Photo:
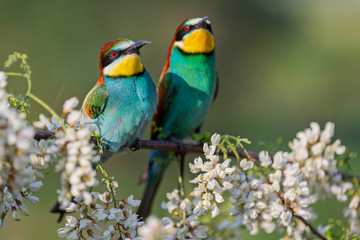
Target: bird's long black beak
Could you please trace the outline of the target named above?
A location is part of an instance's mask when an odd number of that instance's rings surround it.
[[[127,48],[125,52],[129,54],[132,53],[136,52],[137,54],[139,51],[139,49],[149,43],[151,43],[151,41],[143,40],[144,41],[140,41],[136,42],[128,48]]]

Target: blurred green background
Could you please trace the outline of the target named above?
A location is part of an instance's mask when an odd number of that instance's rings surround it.
[[[273,142],[280,136],[283,140],[283,149],[287,151],[287,142],[293,138],[297,132],[307,127],[311,121],[317,121],[323,126],[328,120],[336,123],[336,136],[352,151],[360,152],[360,113],[359,109],[360,97],[360,1],[297,1],[293,0],[201,1],[65,1],[8,1],[0,0],[0,63],[4,62],[9,54],[16,50],[28,54],[33,73],[33,92],[43,99],[60,113],[63,101],[76,95],[81,101],[97,80],[99,74],[98,65],[98,55],[101,47],[105,42],[120,37],[126,37],[135,40],[151,40],[152,44],[142,48],[142,61],[156,83],[164,64],[170,42],[177,26],[186,18],[208,16],[212,22],[216,43],[217,68],[221,79],[218,98],[206,120],[205,130],[214,133],[238,135],[249,138],[253,143],[248,149],[261,150],[260,141]],[[28,204],[31,215],[18,223],[8,216],[5,229],[0,229],[0,239],[57,239],[56,229],[64,225],[56,223],[57,217],[48,213],[56,197],[56,190],[59,186],[59,174],[48,174],[44,180],[45,185],[36,195],[40,197],[41,203],[33,205]],[[120,182],[120,194],[124,197],[133,194],[140,199],[143,186],[137,185],[138,178],[147,160],[147,150],[114,157],[106,163],[105,167]],[[315,223],[326,225],[328,218],[341,218],[343,205],[328,200],[315,205],[319,217]],[[156,202],[155,214],[162,215],[160,204],[166,193],[176,187],[176,168],[172,165],[166,175]],[[10,77],[9,90],[16,93],[25,93],[26,81]],[[245,230],[242,239],[278,239],[278,235],[267,236],[263,234],[250,238]],[[32,106],[32,118],[36,119],[39,113],[45,111],[34,102]],[[360,163],[353,162],[354,171],[360,173]],[[192,160],[194,156],[188,155],[187,160]]]

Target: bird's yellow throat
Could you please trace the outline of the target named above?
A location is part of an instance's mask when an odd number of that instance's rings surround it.
[[[177,45],[184,52],[193,54],[196,53],[209,53],[213,51],[215,46],[214,39],[214,38],[210,32],[206,30],[201,28],[202,29],[197,29],[192,32],[187,36],[184,39],[182,43]]]
[[[137,74],[143,72],[144,68],[142,64],[140,62],[140,58],[137,53],[132,53],[134,54],[127,55],[117,60],[112,64],[111,64],[104,69],[104,75],[107,76],[111,77],[124,76],[132,76]]]

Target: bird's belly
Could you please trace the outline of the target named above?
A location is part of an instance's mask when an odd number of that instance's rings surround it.
[[[193,96],[189,96],[181,100],[181,104],[177,105],[177,110],[174,110],[178,113],[173,115],[177,118],[173,122],[173,128],[171,135],[177,138],[181,139],[192,134],[203,122],[209,110],[212,100],[211,95],[203,93],[203,94]]]
[[[109,150],[113,152],[117,152],[121,148],[127,147],[133,143],[137,138],[141,138],[143,134],[144,130],[146,126],[149,122],[152,116],[152,110],[147,107],[148,105],[143,103],[139,100],[134,99],[131,101],[119,103],[118,101],[108,102],[105,109],[104,113],[99,116],[98,124],[99,132],[104,142]]]

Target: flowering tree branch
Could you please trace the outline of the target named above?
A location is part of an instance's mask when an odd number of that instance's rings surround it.
[[[58,200],[63,209],[76,216],[67,216],[65,227],[58,229],[58,237],[70,239],[128,239],[136,237],[138,229],[141,236],[148,236],[154,227],[159,230],[153,235],[167,239],[206,239],[211,233],[217,236],[199,217],[211,211],[211,218],[218,216],[220,212],[218,205],[225,201],[223,193],[228,191],[231,205],[228,216],[217,226],[217,230],[224,230],[230,235],[238,235],[239,226],[243,226],[252,234],[257,234],[261,228],[270,233],[277,229],[282,231],[286,230],[287,237],[298,239],[309,239],[312,234],[321,239],[353,239],[358,239],[360,232],[359,214],[360,210],[360,177],[339,171],[338,167],[343,165],[353,158],[355,154],[345,154],[346,150],[339,139],[332,141],[334,134],[334,123],[327,122],[323,131],[317,123],[311,123],[309,128],[297,133],[295,138],[289,144],[290,151],[279,151],[271,156],[267,151],[255,152],[246,150],[243,144],[251,144],[248,139],[235,136],[214,134],[208,142],[209,133],[193,136],[198,140],[207,139],[205,144],[185,144],[175,139],[167,141],[141,140],[131,146],[129,150],[150,149],[170,151],[180,155],[178,182],[181,190],[176,189],[165,196],[170,201],[162,203],[162,208],[167,209],[171,217],[148,221],[145,225],[134,211],[140,202],[131,196],[122,200],[116,199],[116,189],[119,185],[113,178],[107,174],[100,160],[99,152],[91,143],[101,147],[101,139],[92,136],[89,128],[77,128],[81,118],[81,111],[75,109],[80,101],[75,96],[64,103],[61,117],[43,101],[31,93],[31,73],[26,54],[14,53],[4,65],[8,67],[20,60],[20,66],[26,73],[0,72],[0,149],[7,149],[0,157],[0,227],[4,227],[7,214],[11,211],[13,219],[17,221],[21,219],[19,212],[27,216],[29,212],[24,204],[23,198],[34,204],[40,199],[31,195],[42,186],[43,171],[51,164],[55,163],[55,171],[62,173]],[[344,228],[342,223],[331,223],[318,229],[309,222],[317,216],[310,206],[322,198],[335,196],[340,203],[351,199],[343,214],[348,220],[349,227]],[[185,195],[182,186],[182,169],[184,156],[189,153],[201,155],[189,164],[190,172],[197,176],[188,182],[196,185],[190,194]],[[5,88],[7,84],[7,76],[24,77],[28,83],[28,89],[24,97],[8,94]],[[30,124],[28,98],[40,104],[53,116],[50,121],[44,114],[39,114],[39,120]],[[107,189],[102,193],[91,191],[97,184],[97,169],[104,175],[102,182]],[[237,159],[237,163],[231,165],[229,156]],[[340,233],[342,237],[336,233],[337,227],[341,227]],[[47,127],[48,131],[33,131]]]
[[[302,223],[310,229],[312,233],[318,237],[323,240],[324,240],[328,239],[322,234],[313,226],[312,227],[311,223],[301,216],[294,214],[295,212],[293,208],[290,207],[292,206],[288,206],[294,217],[301,221]],[[283,197],[279,194],[276,195],[281,199],[281,200],[284,204],[285,202],[285,201]]]
[[[136,147],[139,149],[148,149],[165,150],[172,151],[176,152],[181,151],[183,155],[190,153],[203,153],[203,145],[185,144],[181,146],[176,142],[168,141],[146,140],[139,140]],[[236,154],[234,151],[230,151],[225,154],[228,156],[234,157],[238,156],[242,158],[250,159],[254,159],[259,160],[259,153],[254,151],[236,150]],[[311,225],[311,223],[301,216],[295,215],[293,216],[300,221],[311,230],[312,233],[321,239],[328,239],[318,231],[315,227]],[[47,139],[53,137],[53,133],[46,131],[37,131],[34,137],[36,140]],[[338,172],[333,176],[340,175],[344,180],[348,180],[350,181],[355,179],[360,181],[360,176],[354,176],[346,173]],[[91,140],[95,145],[97,143],[97,139],[94,137],[92,137]],[[221,151],[217,154],[224,155],[224,152]],[[273,155],[268,156],[273,160]]]
[[[295,215],[294,214],[294,218],[296,218],[303,222],[311,231],[314,234],[318,237],[323,240],[324,240],[328,239],[323,235],[313,226],[312,226],[310,222],[309,222],[301,216]]]
[[[166,150],[175,152],[182,151],[183,154],[194,153],[203,153],[203,145],[184,144],[181,146],[176,142],[169,141],[147,140],[139,140],[137,147],[141,149]],[[226,152],[227,156],[235,157],[236,154],[242,158],[253,159],[259,159],[259,153],[254,151],[249,151],[237,150],[235,155],[234,151]],[[53,136],[53,133],[46,131],[37,131],[35,134],[34,139],[39,140],[43,139],[45,140]],[[355,179],[360,181],[360,176],[353,175],[346,173],[339,172],[334,175],[341,175],[342,179],[351,181]],[[97,139],[92,137],[90,141],[97,145]],[[220,151],[218,155],[224,155],[224,152]],[[270,155],[270,158],[273,159],[273,155]]]
[[[183,154],[192,153],[203,153],[203,145],[184,144],[181,146],[176,142],[169,141],[147,140],[139,140],[136,146],[140,149],[145,149],[176,151],[175,152],[181,151]],[[258,152],[248,151],[246,152],[241,150],[235,152],[242,158],[247,158],[258,159]],[[53,136],[53,133],[46,131],[37,131],[35,134],[34,139],[39,140],[43,139],[45,140]],[[229,156],[234,157],[237,155],[231,151],[226,154]],[[97,139],[94,137],[90,140],[95,144],[97,143]],[[218,154],[222,155],[224,154],[221,150]]]
[[[178,143],[169,141],[146,140],[139,140],[138,147],[139,145],[139,149],[150,149],[161,150],[176,151],[174,152],[181,151],[185,154],[190,153],[203,153],[203,145],[184,144],[181,148]],[[232,151],[226,153],[227,156],[236,157],[236,154],[242,158],[250,159],[254,159],[259,160],[259,153],[254,151],[237,150],[236,153]],[[334,175],[341,175],[342,179],[352,181],[350,180],[355,180],[360,181],[360,176],[352,175],[347,173],[339,172]],[[221,151],[217,154],[224,155],[224,152]],[[270,158],[273,159],[273,155],[270,155]],[[96,140],[94,139],[94,140],[96,144]]]

